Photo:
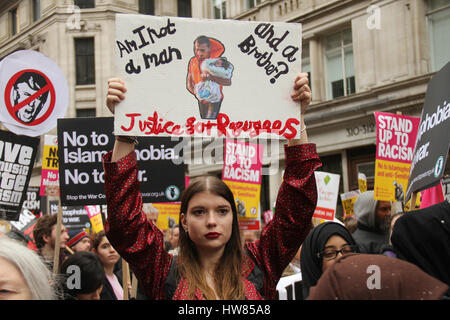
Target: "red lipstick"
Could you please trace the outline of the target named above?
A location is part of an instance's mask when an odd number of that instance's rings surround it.
[[[222,234],[215,232],[211,232],[207,234],[204,236],[208,239],[213,239],[217,238]]]

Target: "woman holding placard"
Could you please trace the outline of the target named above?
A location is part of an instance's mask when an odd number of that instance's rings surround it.
[[[125,258],[143,286],[147,297],[153,299],[276,299],[276,285],[283,271],[292,259],[311,228],[311,220],[317,200],[314,170],[321,165],[314,144],[308,144],[306,129],[302,118],[300,140],[290,140],[285,148],[286,156],[286,169],[277,199],[275,216],[262,232],[260,240],[242,245],[239,233],[238,215],[233,195],[228,186],[216,177],[204,176],[194,179],[182,196],[180,214],[180,248],[178,257],[174,257],[165,251],[163,235],[153,223],[147,221],[142,211],[142,199],[139,189],[137,161],[134,150],[136,140],[131,137],[118,136],[112,152],[104,156],[105,184],[108,211],[107,236],[120,255]],[[300,102],[302,116],[311,100],[307,75],[302,72],[295,80],[292,100]],[[109,80],[107,106],[113,113],[115,104],[125,99],[126,85],[119,78]]]

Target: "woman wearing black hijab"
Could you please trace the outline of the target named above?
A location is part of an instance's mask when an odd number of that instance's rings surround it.
[[[303,289],[303,296],[305,300],[309,295],[309,289],[316,285],[323,272],[334,263],[335,259],[341,255],[353,252],[359,252],[358,248],[350,232],[341,224],[333,222],[326,222],[315,227],[309,234],[303,243],[300,258],[300,262],[302,275]]]
[[[392,234],[391,241],[398,258],[414,264],[430,275],[436,278],[450,286],[450,204],[447,200],[432,206],[403,214],[396,222]],[[449,291],[446,295],[450,295]]]

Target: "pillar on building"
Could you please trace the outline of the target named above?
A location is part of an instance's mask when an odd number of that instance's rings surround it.
[[[313,102],[318,102],[323,101],[325,97],[322,86],[323,80],[323,75],[324,75],[322,62],[320,48],[319,44],[317,39],[312,38],[309,40],[310,54],[310,60],[312,84],[312,88],[313,92],[312,96]]]

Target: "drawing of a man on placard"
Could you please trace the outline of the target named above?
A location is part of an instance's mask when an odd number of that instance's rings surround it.
[[[195,56],[191,58],[188,68],[187,81],[187,89],[195,96],[198,101],[200,116],[203,119],[216,119],[219,112],[223,98],[222,87],[231,85],[231,78],[234,67],[226,58],[221,56],[225,50],[224,46],[218,40],[204,36],[199,36],[194,42],[194,50]]]
[[[49,91],[46,91],[33,99],[33,96],[40,90],[47,86],[47,80],[41,75],[34,72],[25,72],[18,78],[13,87],[13,99],[14,105],[18,105],[19,103],[28,99],[30,101],[16,111],[16,115],[19,120],[27,124],[32,122],[35,120],[42,110],[47,101]]]

